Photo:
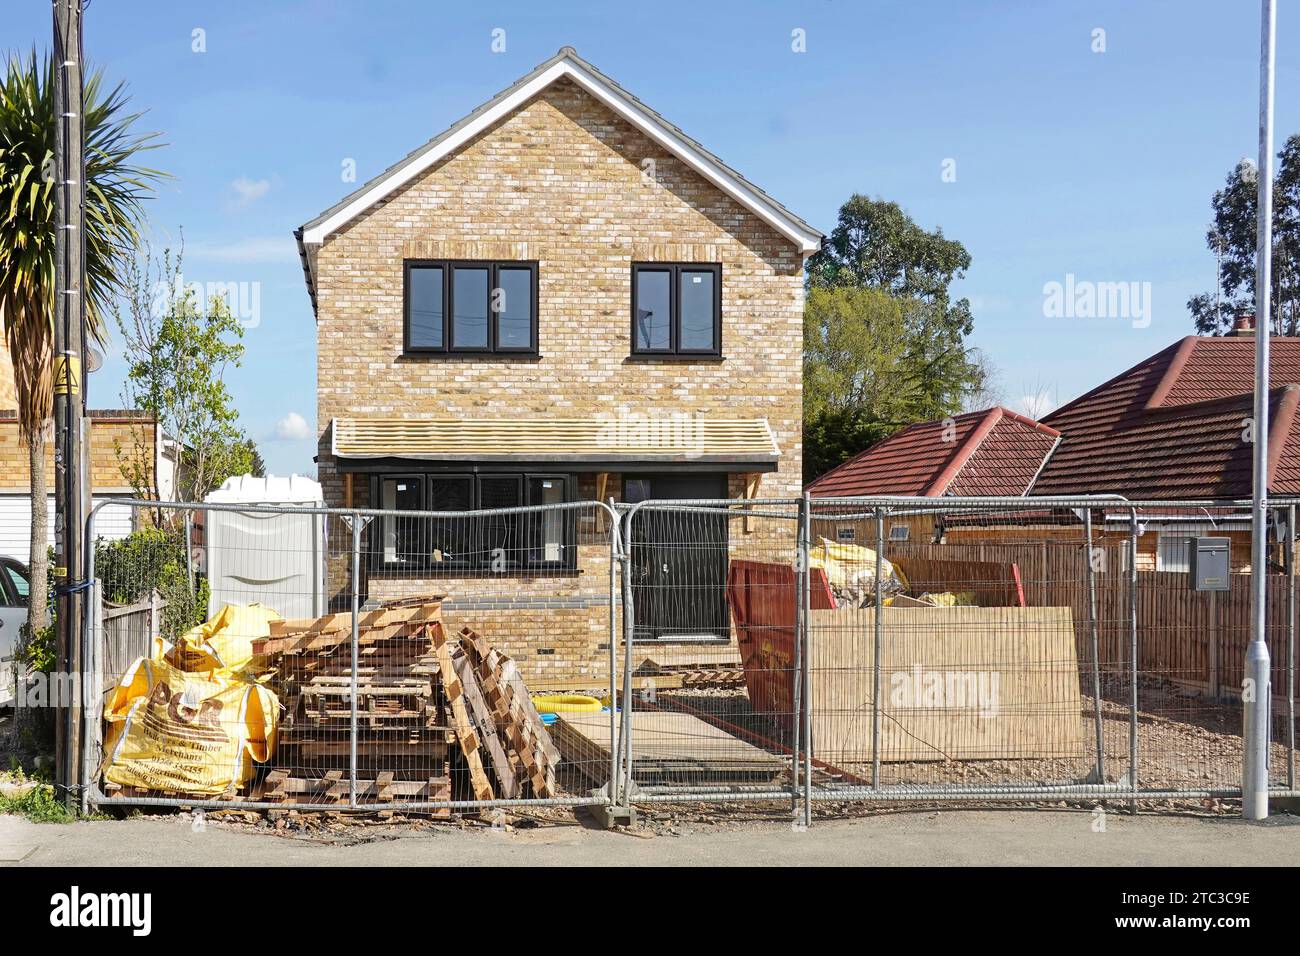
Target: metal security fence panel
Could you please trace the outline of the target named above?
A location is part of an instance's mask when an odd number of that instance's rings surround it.
[[[137,531],[119,542],[97,542],[92,573],[97,614],[87,633],[88,658],[103,680],[102,705],[87,707],[87,766],[99,767],[90,789],[94,802],[381,810],[447,816],[457,809],[540,803],[608,803],[613,757],[559,747],[551,732],[561,712],[613,724],[616,635],[621,622],[616,583],[619,526],[615,512],[596,502],[463,511],[406,510],[400,497],[386,511],[250,505],[153,505],[134,503]],[[94,514],[87,538],[96,542]]]
[[[1297,652],[1296,639],[1298,584],[1297,561],[1298,508],[1295,500],[1280,500],[1269,505],[1270,522],[1280,543],[1273,551],[1267,597],[1268,613],[1266,633],[1272,664],[1270,696],[1270,719],[1269,788],[1293,792],[1297,790],[1296,738],[1297,724],[1296,702]],[[1221,660],[1234,651],[1221,651],[1217,655]],[[1249,625],[1249,613],[1244,619]]]
[[[801,615],[800,504],[797,500],[759,501],[643,501],[624,512],[627,588],[625,633],[633,637],[622,646],[624,664],[619,730],[626,747],[618,748],[624,799],[631,803],[690,798],[717,800],[791,798],[796,791],[797,756],[800,752],[800,656],[803,652]],[[587,732],[565,721],[563,733]]]
[[[1295,793],[1295,501],[1270,505],[1265,631],[1273,664],[1267,689],[1242,682],[1251,618],[1250,509],[1245,503],[1094,498],[655,500],[617,506],[588,501],[484,510],[411,510],[431,495],[405,498],[400,478],[384,486],[384,509],[131,503],[134,533],[117,541],[98,540],[90,517],[92,607],[85,638],[87,803],[379,810],[446,816],[457,810],[548,803],[626,808],[639,803],[786,800],[805,822],[815,801],[988,800],[1214,798],[1241,794],[1244,697],[1263,694],[1271,736],[1268,765],[1274,794]]]
[[[820,600],[810,615],[813,750],[838,787],[1018,789],[1115,784],[1131,768],[1128,710],[1134,673],[1122,639],[1123,605],[1104,612],[1092,598],[1103,592],[1125,596],[1125,540],[1094,541],[1101,550],[1090,564],[1085,528],[1053,511],[981,509],[842,505],[813,502],[813,590]]]
[[[1101,499],[813,499],[809,631],[813,760],[832,780],[816,797],[1044,798],[1058,795],[1208,797],[1240,793],[1242,758],[1242,664],[1249,635],[1249,508],[1230,502],[1135,502]],[[1294,757],[1294,570],[1286,504],[1273,509],[1267,632],[1273,655],[1271,770],[1275,785],[1289,788]]]

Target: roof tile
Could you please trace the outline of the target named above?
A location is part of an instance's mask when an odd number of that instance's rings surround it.
[[[1251,446],[1244,433],[1253,410],[1254,342],[1252,338],[1186,337],[1045,417],[1044,421],[1063,432],[1063,441],[1034,486],[1037,494],[1119,493],[1131,498],[1245,498],[1251,491]],[[1272,391],[1270,448],[1271,492],[1300,493],[1300,440],[1293,414],[1300,392],[1300,338],[1274,337],[1271,342],[1270,374]]]
[[[1055,430],[1001,407],[955,416],[951,419],[915,424],[878,443],[810,484],[809,491],[816,497],[839,496],[890,495],[938,496],[948,493],[967,496],[1024,494],[1059,435]]]
[[[809,485],[814,496],[889,495],[1022,495],[1029,489],[1042,495],[1118,493],[1130,498],[1246,498],[1251,492],[1252,456],[1245,429],[1253,412],[1254,338],[1188,336],[1046,416],[1042,424],[999,408],[957,416],[944,443],[944,422],[920,423],[889,437]],[[1300,495],[1300,337],[1274,337],[1270,344],[1270,493]]]

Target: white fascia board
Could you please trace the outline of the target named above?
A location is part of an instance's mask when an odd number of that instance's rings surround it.
[[[775,457],[781,457],[781,451],[777,439],[768,419],[765,416],[761,421],[766,432],[774,453]]]
[[[693,169],[794,242],[806,256],[820,248],[821,237],[802,228],[782,216],[763,198],[680,138],[671,134],[640,109],[611,90],[606,84],[571,62],[562,59],[441,142],[436,147],[365,192],[324,221],[303,233],[302,243],[317,246],[339,228],[470,140],[562,77],[567,76],[641,131],[684,161]]]

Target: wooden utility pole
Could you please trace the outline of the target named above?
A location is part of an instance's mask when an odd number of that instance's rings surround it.
[[[58,671],[65,675],[61,688],[73,697],[60,700],[56,742],[56,760],[61,791],[72,805],[79,803],[75,792],[82,782],[81,735],[82,676],[81,626],[84,601],[78,585],[85,579],[82,534],[85,513],[83,435],[85,405],[84,366],[86,321],[84,287],[84,148],[82,44],[82,0],[53,0],[54,34],[55,131],[56,207],[57,216],[54,329],[54,377],[56,544],[55,563]]]

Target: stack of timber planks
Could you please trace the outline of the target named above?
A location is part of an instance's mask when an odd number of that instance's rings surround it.
[[[555,771],[560,758],[512,660],[471,629],[449,638],[443,626],[440,597],[391,603],[359,615],[356,678],[356,788],[358,805],[555,796]],[[253,648],[275,672],[286,710],[271,770],[254,790],[253,799],[292,804],[349,805],[351,793],[353,693],[352,615],[340,612],[312,620],[272,622],[270,636]],[[465,780],[465,787],[453,787],[453,780]]]
[[[432,656],[435,638],[442,630],[440,599],[391,604],[359,615],[356,679],[356,791],[358,804],[425,802],[451,800],[449,727],[443,717],[444,696]],[[254,790],[253,799],[290,804],[347,805],[351,800],[352,720],[352,614],[340,613],[309,620],[272,621],[269,637],[253,647],[275,671],[285,710],[272,769]]]

